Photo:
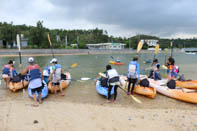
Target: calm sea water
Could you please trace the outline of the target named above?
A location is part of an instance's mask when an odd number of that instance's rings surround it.
[[[133,59],[131,58],[136,54],[99,54],[95,55],[76,55],[56,56],[58,60],[59,64],[61,64],[63,68],[71,73],[73,79],[78,79],[82,77],[87,77],[94,78],[97,76],[98,72],[102,72],[105,71],[105,67],[109,62],[110,60],[114,60],[110,57],[113,56],[115,60],[118,56],[120,58],[123,63],[125,63],[126,64],[122,66],[118,66],[112,65],[112,66],[117,69],[120,74],[126,74],[129,61]],[[197,79],[197,55],[190,55],[183,53],[174,53],[174,56],[176,63],[180,68],[180,74],[184,74],[186,79]],[[150,64],[144,64],[145,59],[146,60],[152,60],[153,58],[153,54],[149,53],[144,53],[140,55],[139,59],[141,72],[143,74],[148,74],[148,71],[144,71],[144,69],[152,65]],[[53,58],[50,56],[38,56],[34,58],[36,62],[37,63],[44,69],[45,66],[49,65],[49,61]],[[2,68],[4,64],[6,64],[10,59],[14,59],[16,62],[14,67],[18,70],[19,61],[18,57],[0,57],[0,67]],[[163,64],[165,63],[165,54],[160,53],[155,57],[158,58],[160,63]],[[22,57],[22,61],[25,68],[28,64],[27,61],[28,57]],[[78,64],[77,68],[67,70],[75,62],[79,63]],[[160,72],[164,73],[167,71],[163,70]]]

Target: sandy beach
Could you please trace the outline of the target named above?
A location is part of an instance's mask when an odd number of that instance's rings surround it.
[[[90,131],[94,130],[103,131],[158,131],[193,131],[197,130],[197,109],[196,105],[183,102],[168,98],[159,94],[158,93],[155,99],[151,99],[138,95],[135,96],[142,101],[142,105],[135,102],[123,92],[119,89],[116,103],[106,103],[106,99],[102,96],[98,95],[95,90],[94,82],[90,81],[86,82],[73,82],[64,92],[67,94],[63,97],[59,95],[55,96],[50,94],[39,107],[32,107],[33,102],[31,98],[29,98],[26,91],[24,97],[22,91],[16,93],[12,93],[7,89],[0,87],[0,131],[61,131],[65,130],[72,131]]]

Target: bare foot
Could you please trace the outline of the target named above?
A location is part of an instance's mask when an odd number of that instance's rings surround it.
[[[112,101],[108,100],[107,99],[107,103],[110,103]]]

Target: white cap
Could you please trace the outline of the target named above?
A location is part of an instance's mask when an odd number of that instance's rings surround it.
[[[58,59],[54,58],[49,62],[52,63],[57,62],[57,60]]]
[[[29,64],[30,63],[34,62],[34,58],[33,57],[29,57],[28,60]]]

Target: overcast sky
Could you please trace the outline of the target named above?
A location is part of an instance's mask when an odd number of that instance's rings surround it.
[[[56,28],[71,29],[93,29],[97,27],[108,31],[109,35],[129,37],[138,34],[148,34],[157,36],[162,37],[167,37],[172,38],[179,37],[183,38],[192,37],[197,37],[197,0],[0,0],[0,21],[3,22],[4,21],[9,22],[13,21],[14,24],[18,24],[35,25],[38,20],[44,20],[44,26],[52,29]]]

